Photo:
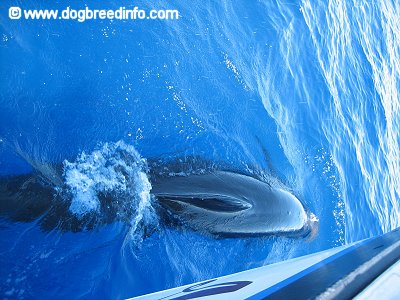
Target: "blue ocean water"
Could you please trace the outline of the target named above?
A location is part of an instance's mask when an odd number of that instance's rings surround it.
[[[5,0],[0,3],[0,174],[2,178],[33,173],[37,174],[58,193],[67,195],[71,212],[78,216],[90,211],[100,220],[106,212],[99,208],[98,194],[109,192],[117,205],[134,212],[93,228],[80,230],[42,229],[40,217],[24,222],[12,220],[0,213],[0,293],[3,298],[101,298],[114,299],[139,295],[248,269],[333,247],[383,233],[399,226],[400,164],[400,22],[400,4],[395,1],[332,0],[328,1],[226,1],[115,1]],[[217,239],[189,229],[177,229],[163,224],[154,210],[150,179],[154,172],[191,174],[209,168],[223,168],[245,173],[256,173],[270,183],[286,187],[319,217],[319,235],[313,240],[280,237]],[[15,5],[25,9],[84,9],[85,5],[94,9],[111,9],[139,7],[145,9],[178,9],[180,20],[94,20],[83,22],[60,20],[9,20],[8,8]],[[144,228],[154,228],[147,234]]]

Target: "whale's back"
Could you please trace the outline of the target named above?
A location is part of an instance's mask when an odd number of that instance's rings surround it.
[[[229,172],[218,171],[212,173],[196,175],[180,176],[161,178],[153,182],[152,192],[164,208],[183,219],[189,226],[196,230],[205,231],[212,234],[222,236],[240,236],[284,234],[291,235],[305,235],[309,231],[308,216],[302,203],[291,193],[282,189],[272,187],[266,183],[245,175]]]

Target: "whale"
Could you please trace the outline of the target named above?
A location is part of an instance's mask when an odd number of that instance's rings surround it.
[[[182,225],[193,230],[219,238],[282,235],[290,237],[314,237],[318,229],[318,219],[303,205],[301,201],[290,192],[282,188],[274,187],[267,183],[253,177],[235,172],[214,170],[203,174],[192,174],[180,176],[157,176],[152,172],[150,179],[152,187],[150,191],[154,198],[155,210],[164,224],[171,224]],[[112,200],[113,195],[98,195],[101,205],[101,214],[89,214],[83,217],[76,217],[69,209],[69,204],[65,199],[64,195],[60,195],[60,188],[47,181],[37,174],[33,173],[11,177],[0,178],[0,216],[19,222],[31,222],[38,220],[41,230],[50,231],[54,229],[76,232],[93,229],[102,224],[109,224],[119,221],[128,222],[134,213],[125,207],[121,207],[124,203]]]
[[[194,230],[204,232],[219,237],[239,237],[281,235],[296,237],[301,236],[314,238],[318,230],[318,220],[315,215],[305,208],[301,201],[287,190],[274,187],[267,183],[247,175],[224,171],[215,171],[210,173],[184,176],[175,176],[156,178],[152,183],[152,192],[160,205],[174,216],[178,216],[181,221]]]

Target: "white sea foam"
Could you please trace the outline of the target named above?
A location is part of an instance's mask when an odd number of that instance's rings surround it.
[[[74,162],[64,161],[64,177],[66,186],[72,197],[71,203],[69,208],[72,213],[79,218],[91,213],[101,215],[107,213],[105,210],[110,209],[116,212],[116,218],[129,219],[132,228],[131,232],[135,232],[141,222],[145,225],[156,220],[151,203],[151,194],[150,196],[151,185],[146,173],[147,167],[146,160],[141,157],[134,147],[120,141],[116,143],[106,143],[92,152],[88,154],[84,152],[80,154]],[[99,195],[106,195],[107,203],[101,203]]]

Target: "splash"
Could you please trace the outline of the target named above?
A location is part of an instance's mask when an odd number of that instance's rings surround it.
[[[128,145],[121,141],[114,143],[106,143],[101,146],[89,154],[84,152],[80,154],[74,162],[64,161],[64,175],[65,184],[72,198],[69,208],[70,212],[78,218],[82,218],[90,214],[96,215],[102,218],[106,215],[110,216],[116,220],[122,220],[131,223],[131,232],[135,232],[141,227],[156,223],[156,216],[152,206],[152,198],[150,194],[151,185],[147,175],[147,162],[140,155],[133,146]]]

